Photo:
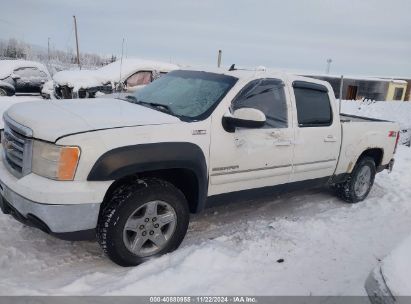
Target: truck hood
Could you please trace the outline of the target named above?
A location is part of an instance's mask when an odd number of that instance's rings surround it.
[[[10,107],[6,113],[14,121],[29,128],[33,131],[33,137],[54,143],[59,138],[66,135],[91,131],[123,127],[150,125],[172,124],[180,122],[179,118],[149,108],[117,99],[98,98],[96,99],[87,99],[26,102],[27,103],[16,104]]]

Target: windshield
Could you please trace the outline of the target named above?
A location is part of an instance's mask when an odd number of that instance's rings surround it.
[[[192,119],[201,119],[209,115],[221,100],[237,81],[237,78],[225,75],[206,72],[178,70],[179,71],[173,71],[165,75],[133,94],[126,97],[129,101],[144,105],[152,106],[152,107],[180,117],[184,117]]]

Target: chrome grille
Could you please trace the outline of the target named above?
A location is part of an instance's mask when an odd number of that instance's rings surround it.
[[[32,133],[30,129],[17,123],[9,118],[6,114],[4,117],[4,132],[2,138],[3,152],[3,158],[7,167],[11,173],[17,177],[21,177],[31,172],[32,139],[31,139]]]

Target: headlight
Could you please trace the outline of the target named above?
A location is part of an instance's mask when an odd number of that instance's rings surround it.
[[[41,176],[56,180],[73,180],[75,175],[80,155],[80,151],[79,147],[71,146],[60,146],[35,140],[33,143],[32,172]]]

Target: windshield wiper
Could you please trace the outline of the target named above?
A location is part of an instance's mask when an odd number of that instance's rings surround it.
[[[132,95],[128,95],[124,96],[121,96],[124,98],[118,97],[121,99],[135,103],[139,102],[138,101],[136,97]]]
[[[126,100],[136,104],[139,104],[144,106],[148,106],[151,108],[158,110],[162,112],[165,112],[170,114],[174,114],[172,110],[166,105],[158,103],[142,101],[143,100],[138,100],[135,96],[131,95],[127,95],[126,97],[125,95]]]
[[[169,113],[173,113],[169,107],[170,106],[158,103],[150,102],[146,102],[140,101],[139,103],[147,104],[148,105],[161,111]]]
[[[139,104],[145,106],[149,106],[149,107],[160,111],[163,112],[174,115],[173,111],[170,109],[168,105],[160,104],[160,103],[141,101],[143,100],[139,100],[133,95],[127,95],[122,98],[123,99],[132,103]]]

